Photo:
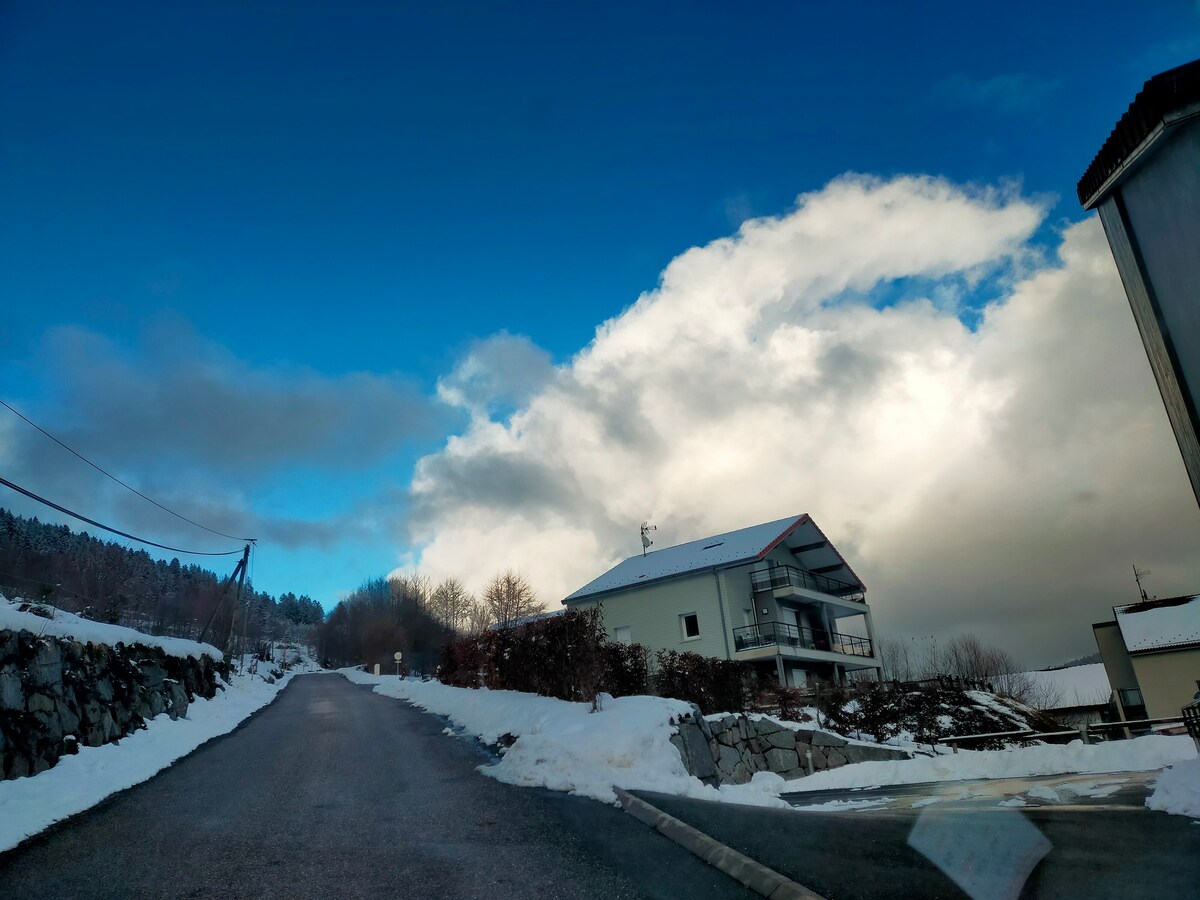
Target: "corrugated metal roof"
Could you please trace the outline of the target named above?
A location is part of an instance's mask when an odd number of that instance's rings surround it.
[[[1200,643],[1200,595],[1188,596],[1151,601],[1113,608],[1127,651],[1131,653],[1180,648]]]
[[[1200,101],[1200,59],[1157,75],[1146,82],[1117,124],[1077,185],[1077,195],[1083,208],[1090,208],[1104,184],[1171,113]]]

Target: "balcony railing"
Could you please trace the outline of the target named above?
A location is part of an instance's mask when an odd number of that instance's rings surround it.
[[[790,566],[776,566],[768,569],[751,572],[752,587],[756,591],[774,590],[781,587],[792,586],[850,600],[865,602],[864,591],[860,586]]]
[[[735,649],[740,651],[769,646],[789,647],[868,657],[872,656],[872,647],[869,639],[779,622],[768,622],[734,629]]]

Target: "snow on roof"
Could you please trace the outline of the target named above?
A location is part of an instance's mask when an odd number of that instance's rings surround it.
[[[112,646],[120,642],[128,646],[136,644],[159,648],[170,656],[199,658],[203,654],[219,660],[223,657],[221,651],[209,644],[184,639],[149,635],[126,627],[88,620],[74,614],[50,607],[54,619],[48,619],[33,613],[20,611],[19,606],[23,601],[6,599],[0,594],[0,630],[30,631],[38,635],[47,635]]]
[[[802,514],[704,538],[628,558],[567,597],[565,603],[588,596],[666,578],[762,558],[770,550],[803,526],[810,526],[813,537],[825,544],[823,535],[808,515]],[[847,581],[861,583],[830,544],[830,549],[847,573],[834,576]]]
[[[1131,653],[1177,647],[1200,643],[1200,594],[1114,607],[1114,611],[1127,651]]]
[[[1083,706],[1093,706],[1105,704],[1111,695],[1111,689],[1103,663],[1093,663],[1051,670],[1044,670],[1021,673],[1017,678],[1029,680],[1032,698],[1045,701],[1045,709],[1064,709]]]

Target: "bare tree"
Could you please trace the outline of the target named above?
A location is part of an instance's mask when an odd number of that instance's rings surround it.
[[[426,610],[433,588],[432,583],[429,577],[419,572],[414,572],[410,574],[393,574],[387,578],[393,605],[406,601],[415,602],[418,607]]]
[[[479,634],[495,622],[488,609],[482,602],[474,601],[469,607],[465,620],[466,632],[473,635]]]
[[[443,624],[457,631],[463,630],[475,601],[473,596],[468,592],[462,582],[451,576],[443,581],[430,593],[428,607],[430,612]]]
[[[545,611],[545,605],[537,600],[532,587],[523,574],[510,568],[495,575],[484,588],[481,600],[494,622],[500,624],[506,624],[520,618]]]

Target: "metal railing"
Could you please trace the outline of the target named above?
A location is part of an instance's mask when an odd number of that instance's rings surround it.
[[[770,622],[734,628],[735,649],[739,651],[768,646],[788,646],[798,649],[805,649],[868,657],[873,656],[871,643],[869,639],[779,622]]]
[[[860,586],[791,566],[776,566],[771,568],[752,572],[751,579],[753,590],[758,591],[772,590],[783,587],[791,586],[865,603],[864,591]]]

